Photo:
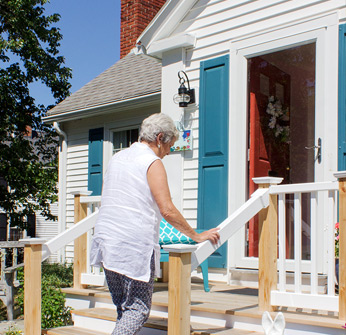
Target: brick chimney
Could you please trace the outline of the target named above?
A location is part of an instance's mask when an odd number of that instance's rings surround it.
[[[121,21],[120,44],[120,58],[122,58],[130,52],[132,48],[135,48],[136,40],[161,8],[166,1],[167,0],[121,0]]]

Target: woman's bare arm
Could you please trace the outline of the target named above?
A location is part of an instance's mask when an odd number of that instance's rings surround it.
[[[167,179],[167,175],[163,164],[161,160],[155,160],[148,169],[147,176],[148,183],[154,198],[164,219],[181,232],[195,241],[199,243],[208,240],[215,244],[217,243],[220,237],[218,232],[219,228],[214,228],[199,234],[190,226],[182,215],[174,205],[172,201]]]

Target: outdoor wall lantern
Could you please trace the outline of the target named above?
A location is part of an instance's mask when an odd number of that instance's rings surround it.
[[[195,90],[190,88],[189,80],[185,72],[184,71],[180,71],[179,70],[178,75],[180,86],[178,90],[178,94],[175,94],[173,98],[174,102],[180,106],[178,107],[186,107],[190,104],[195,102]],[[188,88],[185,87],[185,81],[187,81]]]

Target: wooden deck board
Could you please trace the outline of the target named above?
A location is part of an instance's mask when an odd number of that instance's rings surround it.
[[[47,335],[107,335],[105,334],[110,335],[107,333],[91,331],[86,329],[70,326],[66,326],[68,327],[63,327],[55,329],[52,329],[47,332]]]
[[[220,328],[216,329],[209,328],[209,330],[207,329],[202,330],[202,329],[195,330],[191,332],[191,335],[254,335],[258,335],[262,333],[256,333],[256,332],[233,329],[220,330]],[[109,333],[97,332],[71,326],[49,330],[47,335],[104,335]]]
[[[212,335],[210,334],[227,335],[237,334],[241,335],[254,334],[259,334],[254,332],[236,329],[231,329],[223,327],[217,327],[210,325],[203,324],[192,322],[191,325],[191,334],[194,335]],[[72,311],[73,314],[82,316],[89,317],[97,318],[110,321],[116,321],[116,311],[108,308],[94,308],[90,309],[86,309],[76,310]],[[167,329],[167,319],[153,316],[152,315],[144,326],[148,328],[158,329],[166,331]],[[48,335],[52,335],[49,332]]]
[[[210,313],[219,313],[247,317],[261,318],[262,314],[258,308],[258,302],[257,289],[247,288],[235,286],[230,286],[222,283],[210,282],[211,292],[204,292],[202,283],[192,283],[191,292],[191,311],[204,311]],[[312,325],[324,327],[339,328],[346,323],[339,320],[337,314],[331,312],[311,310],[287,308],[279,308],[278,311],[282,311],[285,317],[286,323],[294,323]],[[155,286],[153,297],[153,306],[168,306],[168,298],[167,283],[163,283],[157,282]],[[111,300],[107,288],[102,288],[90,288],[86,290],[64,289],[65,293],[88,296],[92,296],[106,298]],[[275,316],[275,311],[271,316]]]

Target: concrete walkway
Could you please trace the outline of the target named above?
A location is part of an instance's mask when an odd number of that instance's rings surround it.
[[[15,325],[17,327],[15,328],[23,331],[24,329],[24,320],[22,319],[16,319],[18,320],[8,321],[1,321],[0,324],[0,335],[4,335],[9,329],[11,325]],[[23,332],[22,334],[24,334]]]

